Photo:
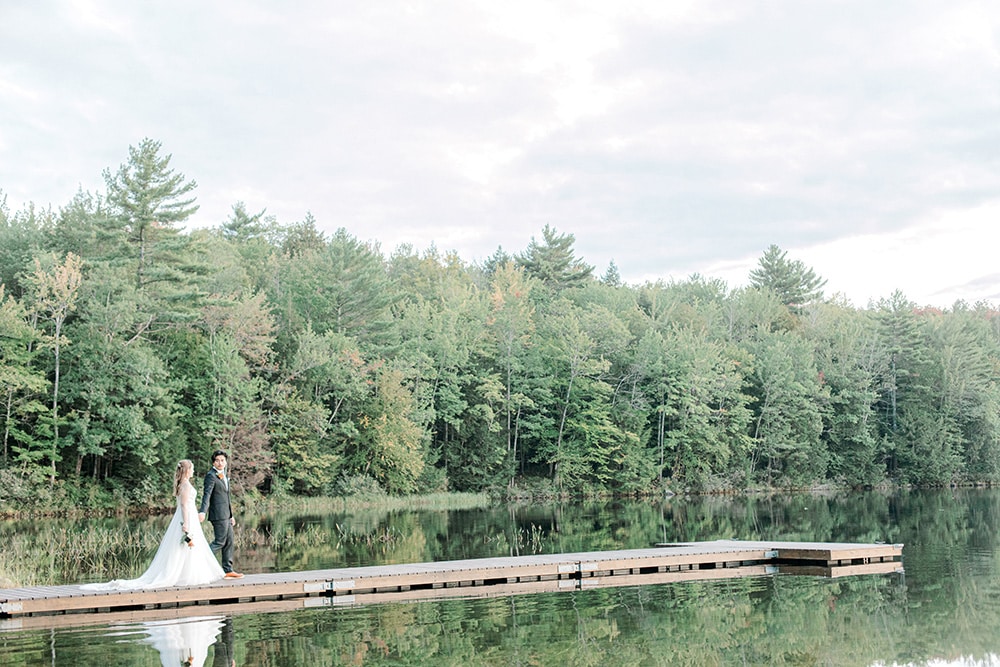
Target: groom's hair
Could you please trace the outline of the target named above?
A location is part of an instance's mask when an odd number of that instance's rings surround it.
[[[229,460],[224,450],[216,450],[212,455],[210,461],[213,464],[215,460],[220,455],[227,460]]]

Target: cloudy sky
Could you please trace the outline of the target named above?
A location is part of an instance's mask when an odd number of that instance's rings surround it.
[[[613,260],[628,283],[686,278],[695,271],[739,286],[767,246],[775,243],[828,279],[827,293],[841,292],[858,307],[899,290],[918,303],[950,306],[955,299],[1000,301],[1000,273],[995,245],[1000,239],[1000,4],[994,0],[581,0],[570,2],[472,0],[341,2],[32,0],[0,0],[0,188],[12,212],[30,202],[59,209],[79,190],[103,192],[103,169],[116,169],[144,136],[162,142],[175,170],[199,182],[196,227],[220,224],[239,200],[290,225],[310,212],[327,233],[341,228],[390,252],[402,243],[455,251],[466,261],[482,261],[498,248],[520,253],[546,224],[575,236],[577,253],[601,274]]]

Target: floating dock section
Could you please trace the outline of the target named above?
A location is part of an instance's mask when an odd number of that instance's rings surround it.
[[[902,545],[747,541],[722,541],[662,544],[645,549],[505,557],[333,569],[286,573],[249,574],[238,580],[225,580],[201,586],[125,591],[85,591],[76,585],[0,589],[0,630],[21,628],[29,617],[48,617],[47,627],[60,615],[77,617],[72,624],[79,624],[81,614],[110,615],[170,609],[206,614],[206,605],[229,612],[238,607],[258,607],[262,611],[450,597],[486,597],[609,586],[627,586],[784,573],[829,577],[902,571]]]

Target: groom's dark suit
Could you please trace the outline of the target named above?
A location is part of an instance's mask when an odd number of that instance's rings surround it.
[[[210,546],[212,550],[216,552],[221,551],[221,562],[223,569],[226,573],[232,572],[232,558],[234,542],[234,532],[231,520],[233,516],[228,485],[228,480],[225,475],[213,467],[208,472],[205,477],[203,494],[199,512],[206,514],[207,519],[212,523],[214,531],[214,539]]]

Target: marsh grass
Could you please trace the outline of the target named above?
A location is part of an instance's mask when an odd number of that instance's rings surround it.
[[[165,522],[147,521],[127,526],[109,524],[99,525],[90,524],[85,530],[74,522],[60,523],[47,521],[31,529],[10,530],[0,529],[5,546],[0,555],[0,587],[18,587],[67,582],[101,581],[116,578],[134,578],[141,574],[152,559],[165,531]]]
[[[354,512],[360,510],[390,511],[399,510],[416,510],[443,511],[484,508],[494,503],[486,493],[446,493],[442,492],[423,495],[393,496],[375,494],[341,497],[245,496],[241,499],[243,511],[257,513],[325,514]]]
[[[529,528],[519,527],[515,530],[485,537],[485,541],[507,549],[511,555],[538,554],[543,552],[544,546],[544,531],[542,527],[532,523]]]
[[[297,530],[287,525],[275,531],[268,528],[248,528],[236,533],[236,548],[247,548],[260,547],[271,548],[304,547],[332,542],[336,547],[349,546],[357,546],[372,547],[395,544],[403,538],[402,533],[392,526],[382,527],[370,532],[360,532],[340,523],[334,523],[332,531],[324,525],[314,524],[308,525]]]
[[[358,533],[350,530],[338,523],[334,525],[338,538],[337,546],[357,545],[369,548],[378,547],[384,549],[397,543],[403,538],[402,534],[391,526],[381,528],[375,532],[367,533]]]
[[[165,532],[170,514],[142,518],[110,517],[81,510],[39,520],[18,519],[0,522],[0,588],[87,582],[138,577],[151,561]],[[358,520],[329,527],[317,525],[294,528],[290,525],[272,528],[272,524],[241,523],[235,533],[237,550],[249,558],[276,550],[305,552],[323,544],[328,548],[354,548],[385,552],[394,549],[405,538],[397,529],[380,525],[382,516],[393,511],[445,511],[488,507],[492,500],[485,494],[459,493],[438,493],[420,496],[395,497],[386,495],[370,497],[272,498],[244,497],[237,514],[261,516],[267,514],[323,516],[333,514],[347,514]],[[512,549],[531,549],[532,535],[520,535],[513,538]],[[211,542],[211,526],[206,522],[202,527]],[[364,520],[373,515],[381,519]]]
[[[233,499],[234,505],[239,507],[238,512],[263,513],[326,513],[368,510],[388,511],[406,509],[440,511],[483,508],[495,503],[487,493],[443,492],[419,495],[393,496],[379,493],[338,496],[306,497],[283,495],[265,496],[252,492]],[[88,518],[104,517],[143,516],[168,512],[172,509],[172,499],[160,498],[144,504],[129,503],[120,500],[101,502],[84,499],[74,502],[65,501],[48,503],[26,504],[0,495],[0,519],[24,519],[36,517]]]

